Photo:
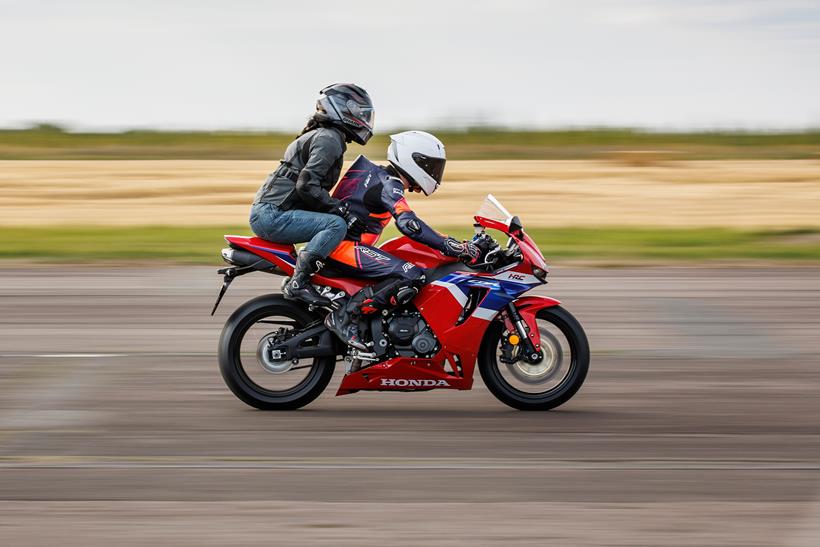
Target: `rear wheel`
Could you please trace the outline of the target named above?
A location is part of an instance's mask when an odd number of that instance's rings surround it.
[[[586,377],[590,358],[588,342],[582,327],[572,315],[560,306],[541,309],[536,316],[541,342],[541,358],[529,362],[523,357],[523,344],[511,345],[510,338],[517,333],[508,332],[502,321],[496,321],[488,328],[480,350],[478,361],[481,376],[491,393],[503,403],[520,410],[549,410],[566,402],[579,390]]]
[[[296,303],[285,299],[280,295],[267,295],[249,301],[233,313],[223,329],[219,344],[219,363],[222,376],[227,385],[238,398],[249,405],[262,410],[290,410],[299,408],[311,402],[321,394],[331,379],[335,366],[335,356],[297,359],[296,361],[275,359],[272,349],[282,339],[314,322],[318,319]]]

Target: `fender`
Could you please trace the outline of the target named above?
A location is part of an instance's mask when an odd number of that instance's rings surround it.
[[[531,295],[520,298],[514,301],[515,305],[528,327],[530,337],[537,350],[540,350],[540,333],[537,326],[536,317],[537,313],[542,309],[551,307],[560,306],[561,302],[553,298],[542,296]]]

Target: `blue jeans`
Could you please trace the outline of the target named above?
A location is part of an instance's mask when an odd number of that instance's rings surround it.
[[[267,240],[279,243],[296,243],[307,242],[305,250],[319,255],[324,259],[336,248],[346,235],[347,226],[343,218],[336,215],[296,209],[285,211],[280,210],[277,206],[267,203],[257,203],[252,206],[249,222],[251,228],[257,236]]]

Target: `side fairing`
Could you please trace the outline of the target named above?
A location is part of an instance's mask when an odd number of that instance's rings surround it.
[[[474,293],[476,298],[480,299],[471,316],[488,321],[493,319],[507,304],[540,283],[534,276],[528,276],[513,272],[507,272],[491,276],[467,272],[454,272],[430,284],[446,288],[450,295],[459,305],[459,314],[468,302],[469,294]]]
[[[442,344],[443,348],[441,357],[450,360],[455,356],[460,361],[466,372],[472,373],[479,348],[485,332],[490,323],[505,306],[540,282],[533,277],[534,284],[477,273],[454,272],[426,285],[414,302],[426,321],[431,327]]]

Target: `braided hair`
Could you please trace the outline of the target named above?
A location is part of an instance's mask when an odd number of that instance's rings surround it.
[[[309,118],[306,125],[302,130],[297,137],[305,134],[311,131],[320,127],[320,123],[317,120],[315,115]]]

